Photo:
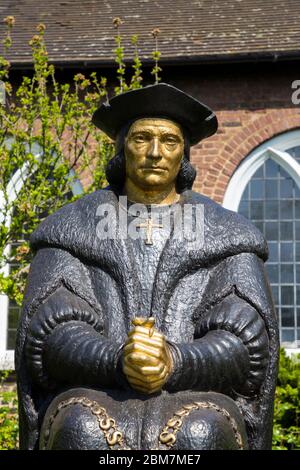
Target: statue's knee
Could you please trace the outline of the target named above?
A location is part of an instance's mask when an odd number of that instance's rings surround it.
[[[40,442],[40,448],[45,449],[52,449],[56,450],[67,449],[93,449],[97,450],[108,449],[107,443],[103,433],[100,429],[97,418],[87,409],[78,404],[74,404],[66,407],[59,411],[53,420],[49,414],[46,414],[41,431]]]
[[[200,450],[229,449],[241,449],[241,435],[238,429],[233,426],[228,419],[220,413],[214,410],[196,410],[185,419],[180,430],[177,434],[177,440],[176,445],[177,449],[196,449]]]

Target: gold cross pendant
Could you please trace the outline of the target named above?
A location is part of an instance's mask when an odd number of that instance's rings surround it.
[[[145,228],[147,232],[146,233],[147,238],[145,240],[145,244],[148,245],[153,245],[153,241],[152,236],[153,232],[153,228],[163,228],[163,225],[161,224],[155,224],[151,218],[148,218],[146,222],[136,226],[138,227],[136,228]]]

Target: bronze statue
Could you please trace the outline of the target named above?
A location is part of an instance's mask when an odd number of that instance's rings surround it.
[[[264,264],[267,257],[267,245],[261,233],[245,218],[223,208],[208,198],[191,191],[196,172],[189,162],[189,147],[217,131],[217,118],[208,107],[171,85],[159,84],[121,94],[99,108],[92,119],[94,123],[116,141],[116,156],[108,163],[107,176],[110,187],[85,196],[48,217],[31,236],[31,245],[35,253],[29,276],[18,337],[17,360],[20,406],[21,448],[60,449],[264,449],[271,447],[273,402],[278,356],[278,340],[277,323]]]

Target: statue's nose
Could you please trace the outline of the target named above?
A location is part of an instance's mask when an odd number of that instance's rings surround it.
[[[156,138],[155,137],[151,143],[151,145],[149,151],[148,156],[153,159],[158,159],[161,157],[160,150],[159,140]]]

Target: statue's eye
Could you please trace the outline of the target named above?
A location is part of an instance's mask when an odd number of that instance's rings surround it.
[[[148,140],[146,135],[142,134],[136,134],[134,137],[134,142],[138,143],[142,143]]]
[[[167,137],[165,140],[165,144],[167,144],[169,146],[174,146],[178,144],[178,143],[177,139],[171,137]]]

